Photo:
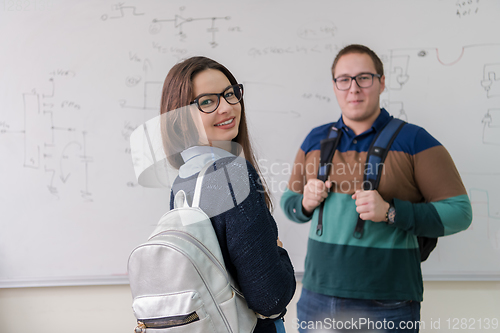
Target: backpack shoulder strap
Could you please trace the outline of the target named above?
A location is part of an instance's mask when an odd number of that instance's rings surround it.
[[[392,144],[402,128],[407,122],[397,118],[392,118],[377,135],[374,139],[368,151],[367,157],[365,165],[363,188],[365,190],[376,190],[379,185],[383,167],[383,164]],[[358,239],[362,237],[364,228],[365,221],[361,219],[358,214],[358,219],[353,236]]]
[[[374,190],[378,188],[380,181],[383,164],[392,144],[402,128],[407,122],[397,118],[392,118],[388,124],[382,129],[373,141],[368,151],[365,167],[364,180],[369,182],[364,182]]]
[[[324,182],[327,180],[330,173],[332,163],[334,155],[340,141],[341,135],[342,137],[342,132],[338,123],[334,123],[330,128],[328,136],[320,142],[320,164],[317,178]],[[324,200],[319,207],[318,223],[316,233],[319,236],[321,236],[323,232],[322,225],[323,220]]]
[[[195,187],[192,204],[192,207],[199,207],[200,202],[202,185],[204,177],[208,169],[212,166],[214,162],[213,161],[209,161],[201,170],[198,175]]]
[[[179,190],[175,195],[174,200],[174,204],[173,208],[175,209],[180,208],[189,207],[189,205],[187,201],[187,196],[184,190]]]
[[[342,131],[338,127],[337,123],[334,123],[330,128],[328,136],[320,142],[320,164],[317,178],[323,181],[326,181],[329,175],[331,167],[332,160],[342,134]]]

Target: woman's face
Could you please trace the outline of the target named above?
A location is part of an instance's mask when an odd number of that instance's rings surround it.
[[[199,111],[204,128],[209,142],[218,141],[232,141],[238,134],[239,125],[241,116],[241,104],[230,105],[222,96],[218,108],[213,112],[209,114]],[[227,77],[221,71],[213,69],[207,69],[193,76],[193,99],[202,94],[221,93],[231,84]]]

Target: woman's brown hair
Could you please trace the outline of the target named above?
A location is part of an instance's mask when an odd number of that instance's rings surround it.
[[[189,112],[170,112],[169,111],[179,110],[186,107],[186,111],[189,105],[194,99],[193,92],[193,79],[196,74],[208,69],[213,69],[222,72],[228,79],[233,86],[238,83],[230,71],[223,65],[209,58],[197,56],[189,58],[173,66],[167,75],[163,86],[161,104],[163,146],[170,164],[177,168],[184,163],[180,154],[181,151],[191,146],[199,144],[200,140],[194,121],[192,120]],[[238,143],[242,148],[245,157],[256,170],[260,177],[264,190],[265,201],[269,209],[272,210],[273,206],[268,190],[257,163],[255,155],[251,146],[247,126],[244,103],[243,98],[240,102],[241,108],[241,113],[238,134],[232,141]],[[237,155],[240,152],[232,152]]]

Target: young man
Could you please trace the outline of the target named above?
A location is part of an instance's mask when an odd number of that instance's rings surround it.
[[[288,187],[281,200],[281,206],[288,218],[299,223],[312,222],[309,237],[302,294],[297,306],[299,332],[329,327],[348,328],[381,329],[388,332],[417,332],[423,291],[420,256],[417,236],[436,237],[452,234],[467,229],[472,219],[471,205],[457,170],[447,150],[434,138],[422,128],[406,123],[393,142],[384,163],[380,184],[377,190],[362,190],[363,176],[367,152],[374,138],[392,118],[379,104],[380,95],[386,87],[382,62],[373,51],[363,45],[350,45],[341,50],[335,59],[332,68],[334,92],[343,114],[336,124],[342,134],[332,161],[329,180],[323,182],[317,179],[320,153],[320,141],[328,136],[332,123],[314,128],[306,138],[298,152]],[[324,200],[323,233],[317,233],[318,207]],[[362,237],[354,237],[353,232],[359,218],[365,221]]]

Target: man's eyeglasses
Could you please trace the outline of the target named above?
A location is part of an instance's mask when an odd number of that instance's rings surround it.
[[[342,76],[333,79],[336,85],[337,89],[342,91],[349,90],[351,86],[353,80],[355,80],[357,84],[360,88],[368,88],[372,86],[374,77],[381,78],[381,74],[363,73],[355,76]]]
[[[220,97],[222,96],[226,101],[229,105],[234,105],[240,102],[242,98],[243,94],[243,84],[232,85],[225,88],[223,92],[219,94],[202,94],[196,97],[191,104],[196,104],[198,108],[201,112],[207,113],[211,113],[215,111],[218,107],[220,103]]]

